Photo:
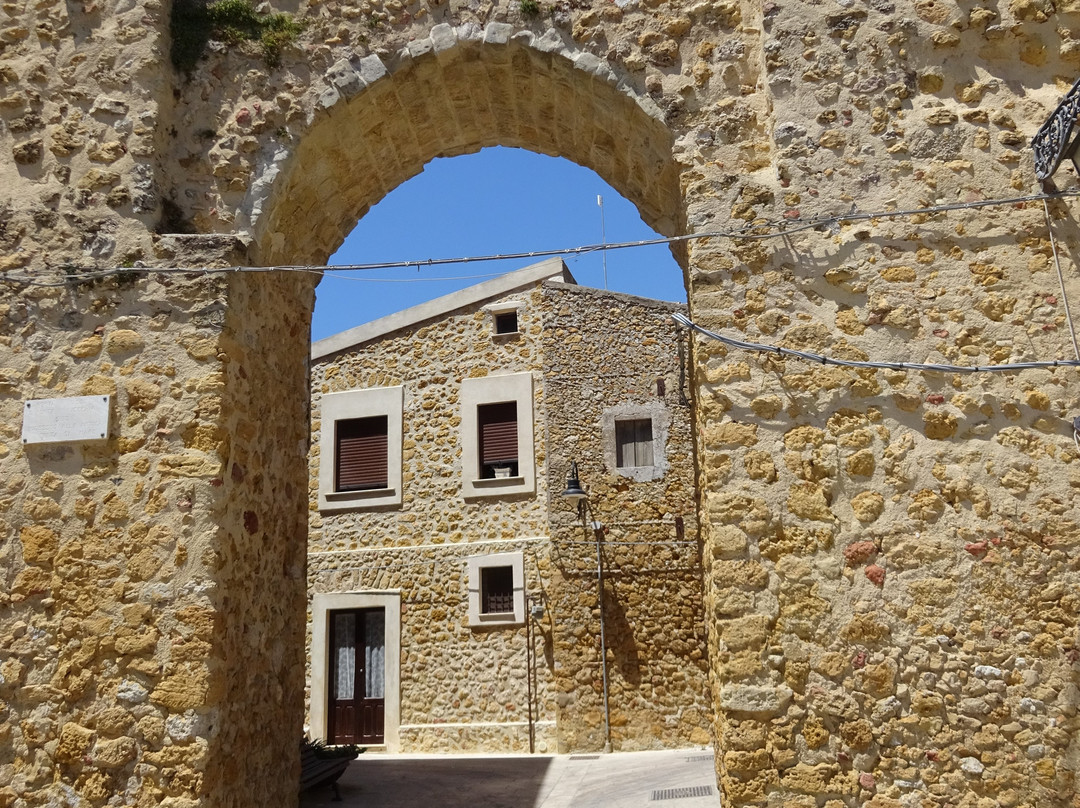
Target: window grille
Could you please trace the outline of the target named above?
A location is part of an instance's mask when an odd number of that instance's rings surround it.
[[[514,609],[513,566],[499,566],[481,568],[481,614],[494,614],[513,613]]]

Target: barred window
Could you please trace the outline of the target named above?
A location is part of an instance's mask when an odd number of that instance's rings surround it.
[[[498,566],[481,568],[481,614],[499,614],[514,613],[514,579],[512,566]]]

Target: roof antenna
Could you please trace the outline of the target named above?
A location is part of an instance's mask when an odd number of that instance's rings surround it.
[[[597,195],[597,203],[600,209],[601,219],[602,241],[602,258],[603,264],[604,290],[608,289],[606,254],[606,241],[603,199],[602,195]]]

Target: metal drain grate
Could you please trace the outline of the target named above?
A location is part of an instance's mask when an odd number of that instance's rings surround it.
[[[707,755],[691,756],[686,758],[686,762],[695,762],[712,761],[715,759],[713,755]]]
[[[685,787],[656,790],[652,792],[651,801],[671,800],[676,799],[711,796],[714,793],[711,785],[699,786]]]
[[[600,755],[571,755],[569,759],[575,761],[580,760],[596,760],[600,758]]]

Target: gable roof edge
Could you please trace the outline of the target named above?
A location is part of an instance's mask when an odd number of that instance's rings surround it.
[[[555,257],[397,312],[314,342],[311,348],[311,359],[317,360],[379,338],[391,333],[441,316],[447,313],[530,287],[540,281],[553,280],[576,285],[576,281],[560,257]]]

